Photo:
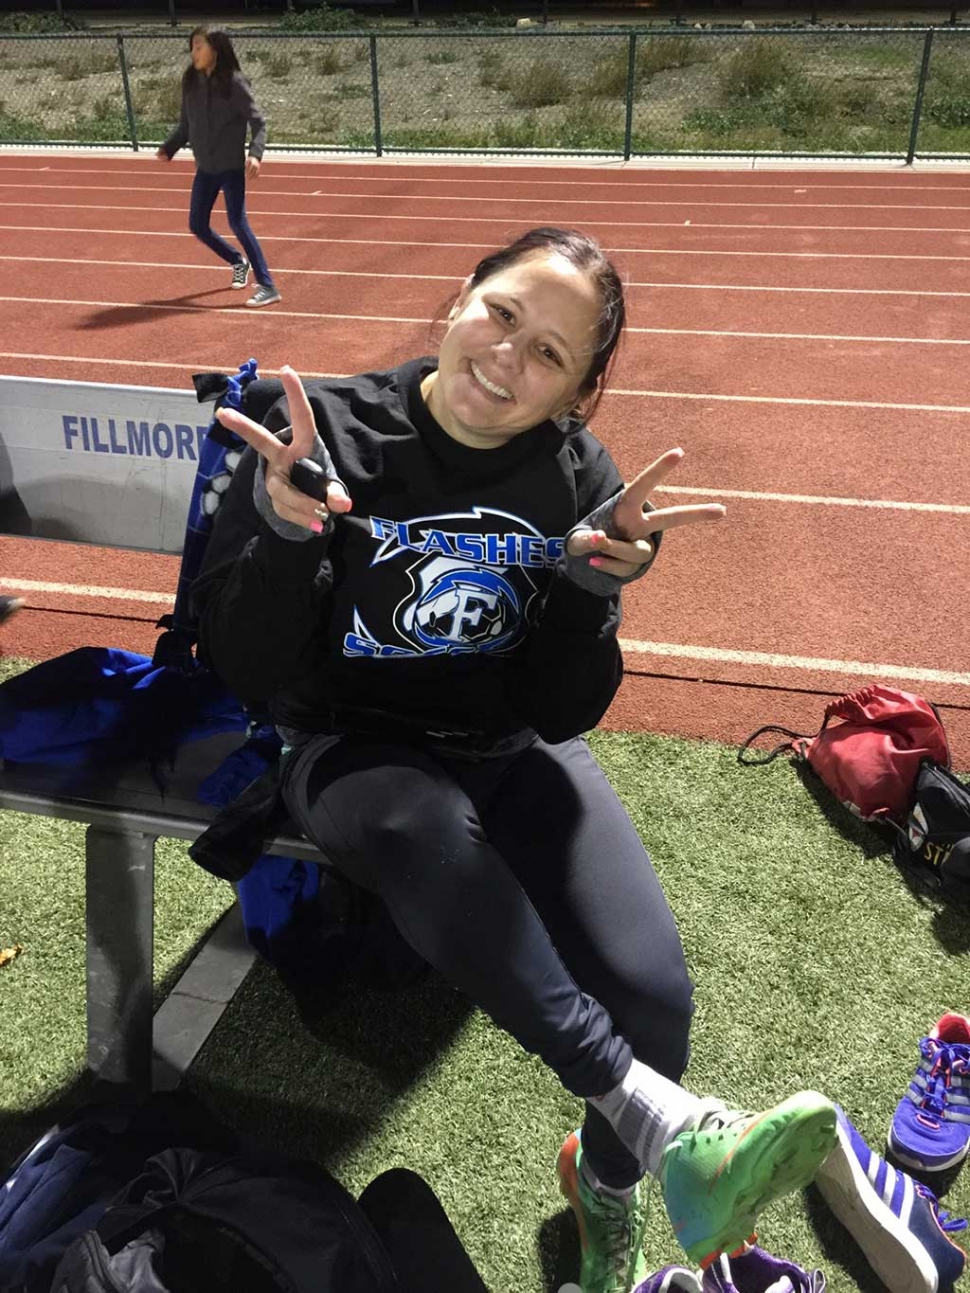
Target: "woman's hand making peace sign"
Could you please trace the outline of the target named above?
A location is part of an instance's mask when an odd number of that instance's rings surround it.
[[[616,503],[606,529],[583,528],[573,531],[567,546],[568,555],[575,557],[593,554],[589,563],[604,573],[622,579],[632,576],[654,556],[655,549],[650,536],[668,529],[699,522],[720,520],[727,512],[723,505],[711,503],[686,505],[654,510],[643,510],[649,494],[683,459],[683,449],[668,450],[624,487]]]
[[[303,384],[293,369],[287,366],[281,369],[281,376],[288,403],[293,438],[288,445],[257,423],[235,410],[223,408],[216,415],[218,421],[257,451],[265,461],[265,486],[275,511],[280,518],[292,524],[320,533],[330,515],[349,512],[353,504],[342,484],[335,476],[330,462],[325,501],[321,502],[296,488],[290,481],[291,468],[301,458],[320,458],[320,447],[312,411]]]

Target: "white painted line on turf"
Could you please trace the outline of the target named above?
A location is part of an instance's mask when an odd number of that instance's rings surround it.
[[[778,258],[852,260],[926,261],[956,263],[970,261],[970,256],[934,254],[814,252],[796,251],[630,247],[603,246],[609,254],[665,256],[693,256]],[[268,235],[260,233],[260,242],[291,242],[313,244],[438,248],[484,250],[493,249],[494,243],[459,242],[292,235]],[[174,231],[56,226],[50,227],[0,224],[0,230],[28,232],[77,233],[89,236],[103,234],[130,237],[150,237],[195,239],[190,232]]]
[[[798,406],[877,409],[906,412],[970,415],[970,406],[792,397],[761,396],[607,388],[603,397],[629,397],[674,400],[751,403],[779,406]],[[216,371],[231,372],[237,367],[237,359],[207,362],[201,360],[183,364],[149,360],[74,356],[25,352],[0,352],[0,359],[8,359],[57,363],[82,364],[95,369],[98,365],[109,366],[170,370],[182,372]],[[301,376],[306,378],[343,379],[353,374],[345,373],[301,370]],[[263,374],[276,374],[281,370],[271,367],[261,367]]]
[[[174,598],[174,592],[165,593],[86,585],[77,585],[3,577],[3,587],[19,591],[61,594],[75,596],[165,604],[170,604]]]
[[[970,686],[970,673],[932,669],[916,666],[902,666],[867,662],[810,657],[636,640],[632,639],[619,639],[621,649],[627,653],[670,657],[698,661],[752,665],[776,669],[796,669],[817,672],[830,672],[961,686]]]
[[[785,232],[841,232],[919,234],[969,234],[970,227],[880,226],[840,225],[776,224],[676,221],[605,221],[596,219],[592,223],[598,228],[680,228],[689,227],[693,230],[743,230],[762,233]],[[493,224],[508,226],[509,217],[441,215],[316,211],[284,211],[247,208],[247,216],[261,218],[285,218],[369,220],[382,221]],[[74,203],[45,203],[44,209],[120,211],[184,214],[184,206],[173,207]],[[0,201],[0,208],[37,207],[35,202]]]
[[[654,486],[654,492],[710,498],[715,497],[805,505],[859,508],[892,511],[909,511],[961,515],[970,515],[970,505],[958,505],[832,496],[821,496],[772,492],[668,485]]]
[[[626,333],[656,336],[681,336],[714,337],[726,339],[759,339],[826,342],[953,346],[970,346],[970,339],[919,338],[844,334],[824,334],[659,328],[627,326]],[[0,295],[0,302],[45,305],[88,307],[104,309],[161,311],[181,313],[215,314],[248,320],[251,316],[245,313],[244,302],[237,306],[225,306],[106,301],[68,298],[44,298]],[[430,325],[433,321],[429,316],[390,316],[290,310],[275,308],[272,317],[385,323]]]
[[[745,202],[726,202],[722,200],[686,200],[633,198],[629,199],[563,198],[523,198],[499,196],[440,194],[382,194],[359,192],[316,190],[277,190],[260,185],[259,197],[316,197],[340,199],[385,200],[391,195],[397,201],[431,202],[502,203],[513,205],[547,206],[551,202],[561,202],[566,205],[611,206],[716,208],[822,210],[858,211],[869,210],[953,211],[970,213],[970,203],[959,205],[940,205],[897,203]],[[128,183],[116,185],[66,185],[58,182],[43,184],[18,183],[8,184],[0,181],[0,189],[36,189],[93,193],[106,192],[150,192],[159,193],[188,192],[185,188],[178,190],[166,185],[135,185]]]
[[[625,280],[624,289],[639,288],[670,290],[724,291],[836,295],[925,297],[938,298],[970,298],[970,291],[943,291],[912,289],[878,289],[827,287],[807,287],[702,283],[698,284],[673,282]],[[0,262],[68,264],[81,267],[90,265],[136,269],[148,268],[179,269],[225,274],[226,266],[211,264],[101,259],[88,257],[14,256],[0,255]],[[278,273],[286,275],[412,280],[419,276],[421,280],[461,283],[463,275],[399,273],[388,271],[375,271],[311,269],[277,266]]]

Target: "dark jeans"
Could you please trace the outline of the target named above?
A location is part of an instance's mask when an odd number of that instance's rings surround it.
[[[537,741],[520,754],[471,762],[357,736],[312,742],[288,761],[283,774],[287,808],[304,831],[345,875],[383,898],[395,923],[417,952],[523,1045],[544,1060],[572,1093],[586,1097],[604,1094],[623,1078],[633,1055],[676,1082],[687,1064],[692,991],[677,930],[660,885],[633,825],[583,739],[552,746]],[[620,1187],[639,1179],[641,1168],[602,1115],[588,1107],[583,1142],[590,1164],[603,1182]]]
[[[273,288],[274,284],[259,244],[249,225],[245,209],[245,170],[239,169],[212,174],[197,169],[191,193],[189,220],[190,231],[226,262],[234,265],[242,259],[239,253],[210,228],[210,216],[219,192],[223,192],[230,228],[242,246],[246,257],[252,266],[257,283]]]

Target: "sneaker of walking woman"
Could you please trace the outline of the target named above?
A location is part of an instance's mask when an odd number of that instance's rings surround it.
[[[233,268],[232,281],[231,285],[232,289],[242,289],[247,286],[251,269],[250,262],[244,258],[234,263]]]
[[[627,1192],[615,1192],[593,1186],[584,1167],[580,1132],[575,1132],[568,1137],[560,1152],[558,1166],[561,1189],[576,1216],[580,1236],[581,1254],[580,1286],[583,1293],[629,1293],[648,1273],[642,1250],[645,1220],[641,1185],[637,1185]]]
[[[836,1108],[828,1099],[816,1092],[801,1092],[762,1113],[732,1111],[708,1102],[694,1127],[680,1133],[664,1150],[659,1176],[668,1215],[678,1239],[693,1263],[706,1269],[723,1251],[732,1252],[753,1237],[758,1214],[769,1202],[808,1185],[836,1143]]]
[[[892,1293],[951,1293],[966,1264],[966,1254],[951,1236],[967,1228],[967,1221],[951,1218],[940,1209],[935,1195],[924,1184],[895,1169],[868,1147],[842,1110],[838,1108],[838,1145],[817,1173],[816,1184],[829,1207],[861,1247],[874,1271]]]
[[[266,306],[279,301],[282,299],[281,294],[274,286],[264,285],[258,285],[253,295],[246,303],[247,306],[256,307]]]
[[[888,1138],[888,1149],[899,1162],[918,1171],[933,1172],[946,1170],[959,1164],[970,1150],[970,1018],[954,1013],[945,1013],[928,1035],[919,1042],[920,1063],[906,1093],[895,1111]]]

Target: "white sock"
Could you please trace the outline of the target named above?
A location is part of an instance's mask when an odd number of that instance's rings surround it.
[[[664,1149],[682,1131],[696,1123],[711,1101],[701,1100],[648,1066],[634,1059],[626,1076],[613,1090],[602,1096],[589,1099],[590,1105],[606,1117],[625,1146],[634,1153],[645,1170],[653,1176],[657,1175]]]
[[[623,1200],[628,1199],[632,1196],[636,1188],[636,1184],[620,1188],[609,1186],[600,1181],[590,1166],[588,1158],[583,1154],[580,1165],[580,1172],[587,1183],[594,1192],[609,1195]]]

